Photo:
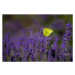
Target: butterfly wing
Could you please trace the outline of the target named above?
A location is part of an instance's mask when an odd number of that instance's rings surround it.
[[[53,31],[53,30],[48,28],[44,28],[43,30],[43,34],[46,36],[49,36]]]

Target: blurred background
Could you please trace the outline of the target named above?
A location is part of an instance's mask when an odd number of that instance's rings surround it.
[[[55,37],[59,37],[60,41],[59,40],[59,45],[61,40],[63,36],[63,35],[65,32],[66,26],[69,21],[70,21],[72,25],[73,21],[72,23],[73,19],[73,15],[66,15],[68,14],[62,15],[49,15],[51,14],[47,15],[42,15],[44,14],[36,15],[31,15],[33,14],[27,15],[15,15],[17,14],[13,15],[9,15],[3,14],[2,18],[3,16],[3,39],[8,32],[10,33],[10,40],[13,41],[13,42],[16,46],[17,49],[19,47],[17,46],[19,42],[19,41],[22,37],[23,40],[27,40],[27,36],[28,37],[33,33],[34,34],[39,32],[42,27],[44,28],[48,28],[53,29],[54,32],[53,32],[51,36],[53,41],[55,39]],[[72,47],[72,36],[71,38],[70,44]]]

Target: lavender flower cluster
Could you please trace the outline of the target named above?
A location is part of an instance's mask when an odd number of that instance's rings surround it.
[[[10,35],[8,32],[5,36],[3,42],[3,61],[15,61],[13,62],[18,61],[48,61],[52,62],[57,61],[55,62],[62,61],[73,61],[72,46],[71,48],[69,42],[72,35],[72,27],[70,22],[69,22],[66,27],[66,30],[64,36],[63,36],[61,45],[60,47],[58,43],[60,39],[59,40],[57,36],[57,39],[55,36],[55,39],[52,44],[51,38],[50,36],[48,37],[44,36],[43,33],[43,28],[41,28],[39,33],[33,34],[31,34],[29,38],[26,39],[28,40],[24,40],[20,41],[19,49],[16,49],[15,43],[14,45],[13,43],[10,39]]]

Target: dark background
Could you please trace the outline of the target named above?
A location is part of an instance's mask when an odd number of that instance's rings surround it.
[[[10,34],[10,38],[12,42],[13,40],[13,42],[16,46],[16,48],[18,43],[20,39],[20,38],[24,38],[24,40],[27,40],[25,39],[31,35],[31,31],[34,33],[32,34],[38,33],[42,27],[45,28],[43,27],[53,29],[54,32],[53,32],[51,36],[54,41],[55,37],[59,37],[60,41],[59,42],[60,45],[64,32],[65,33],[66,26],[69,21],[70,21],[72,25],[73,21],[72,23],[73,19],[73,15],[72,14],[68,15],[67,14],[63,15],[49,15],[51,14],[47,15],[42,15],[44,14],[36,15],[31,15],[33,14],[27,15],[15,15],[17,14],[13,15],[9,15],[3,14],[2,18],[3,16],[3,39],[6,33],[7,34],[8,31]],[[72,47],[72,36],[71,38],[70,44]]]

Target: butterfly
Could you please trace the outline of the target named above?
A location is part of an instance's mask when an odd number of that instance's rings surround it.
[[[43,32],[44,36],[48,36],[54,31],[51,29],[47,28],[43,28]]]

